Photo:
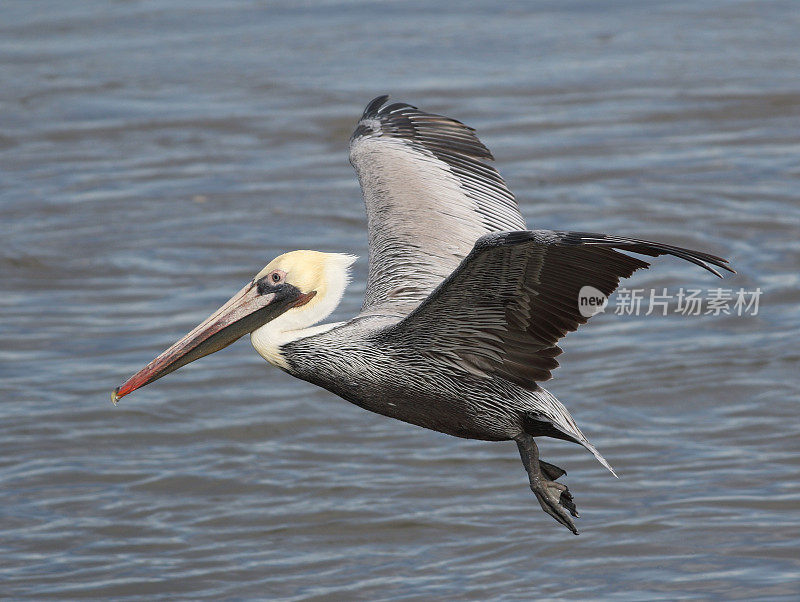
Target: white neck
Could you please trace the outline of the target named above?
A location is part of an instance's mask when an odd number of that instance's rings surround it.
[[[288,369],[288,365],[281,348],[287,343],[314,335],[323,333],[338,325],[338,323],[330,323],[296,329],[281,330],[279,322],[281,316],[256,330],[251,333],[251,344],[260,355],[271,364],[282,369]]]
[[[251,343],[258,353],[271,364],[286,370],[287,364],[281,348],[286,344],[299,339],[325,332],[339,323],[332,323],[313,326],[329,316],[340,302],[348,282],[347,269],[355,258],[347,255],[341,255],[340,265],[331,266],[322,283],[316,287],[316,294],[307,304],[290,309],[276,318],[255,330],[251,334]]]

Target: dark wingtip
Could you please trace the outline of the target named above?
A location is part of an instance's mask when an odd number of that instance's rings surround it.
[[[389,98],[389,95],[381,95],[375,98],[369,102],[362,115],[362,119],[376,117],[380,109],[386,102]]]
[[[725,270],[736,275],[737,272],[728,265],[728,261],[722,258],[719,258],[715,256],[710,256],[712,259],[708,257],[702,257],[701,262],[692,262],[697,264],[721,278],[725,278],[723,274],[709,265],[707,264],[709,263],[717,267]]]
[[[407,109],[417,110],[417,107],[414,106],[407,103],[398,102],[382,108],[382,113],[389,114],[398,111],[402,110]]]
[[[710,264],[734,274],[738,273],[729,265],[728,260],[715,255],[693,251],[687,251],[701,261],[699,262],[693,262],[710,271],[720,278],[724,278],[723,274],[709,265]],[[689,261],[693,261],[690,258]]]
[[[639,239],[618,236],[579,232],[564,232],[560,234],[563,242],[571,244],[598,244],[622,250],[656,257],[662,255],[672,255],[697,265],[721,278],[724,276],[716,268],[723,269],[733,274],[737,273],[729,264],[728,260],[712,254],[667,244]]]

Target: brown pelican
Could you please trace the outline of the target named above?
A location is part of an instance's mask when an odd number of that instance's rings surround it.
[[[361,313],[346,322],[319,324],[338,306],[348,282],[348,270],[355,256],[304,250],[286,253],[274,259],[213,315],[113,391],[113,401],[197,359],[224,348],[247,333],[259,355],[291,375],[320,386],[367,410],[451,435],[482,440],[515,440],[533,491],[544,511],[577,534],[572,518],[579,516],[568,486],[556,481],[565,471],[540,459],[534,437],[547,436],[582,444],[613,474],[613,469],[585,437],[566,408],[538,383],[548,380],[558,364],[559,339],[586,321],[578,306],[580,288],[590,285],[608,297],[617,287],[620,279],[649,264],[628,254],[673,255],[721,275],[712,265],[733,272],[723,258],[674,246],[625,237],[567,231],[527,230],[514,197],[497,171],[485,162],[494,158],[470,128],[453,119],[428,113],[404,103],[386,105],[387,95],[369,103],[350,140],[350,159],[360,181],[368,218],[369,274]]]

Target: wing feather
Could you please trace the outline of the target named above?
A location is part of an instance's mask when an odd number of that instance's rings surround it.
[[[478,238],[490,232],[516,230],[526,227],[514,197],[497,171],[485,162],[494,158],[469,127],[454,119],[424,112],[406,103],[386,104],[387,96],[381,96],[369,103],[354,131],[350,145],[350,158],[359,178],[367,211],[369,238],[369,273],[362,313],[407,314],[432,292],[459,264],[470,251]]]
[[[647,262],[618,251],[633,252],[650,256],[673,255],[699,265],[719,276],[718,268],[733,271],[721,257],[678,247],[636,239],[588,233],[539,230],[496,233],[483,236],[456,270],[421,304],[404,319],[390,328],[392,336],[406,339],[423,353],[455,369],[473,374],[499,376],[526,388],[535,389],[536,383],[548,380],[559,362],[555,359],[562,351],[557,344],[561,338],[587,321],[578,307],[580,288],[589,285],[609,295],[618,287],[620,279],[649,266]]]

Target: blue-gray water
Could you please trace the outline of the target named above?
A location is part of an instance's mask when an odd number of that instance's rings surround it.
[[[0,378],[0,597],[44,599],[266,599],[287,600],[572,599],[796,599],[800,593],[799,283],[800,253],[800,11],[794,2],[546,2],[525,9],[487,1],[433,9],[428,3],[145,1],[6,2],[0,3]],[[582,515],[577,538],[539,511],[513,444],[459,440],[373,415],[267,366],[244,340],[111,405],[109,391],[215,309],[276,254],[301,247],[366,255],[365,223],[357,182],[347,161],[347,139],[365,103],[384,93],[474,125],[494,154],[530,225],[633,235],[715,252],[731,259],[739,274],[722,282],[692,265],[663,257],[627,283],[637,288],[762,288],[758,316],[600,316],[566,340],[562,366],[548,385],[622,476],[616,481],[579,446],[545,440],[543,458],[564,467]],[[359,308],[367,264],[363,258],[336,318],[351,315]]]

